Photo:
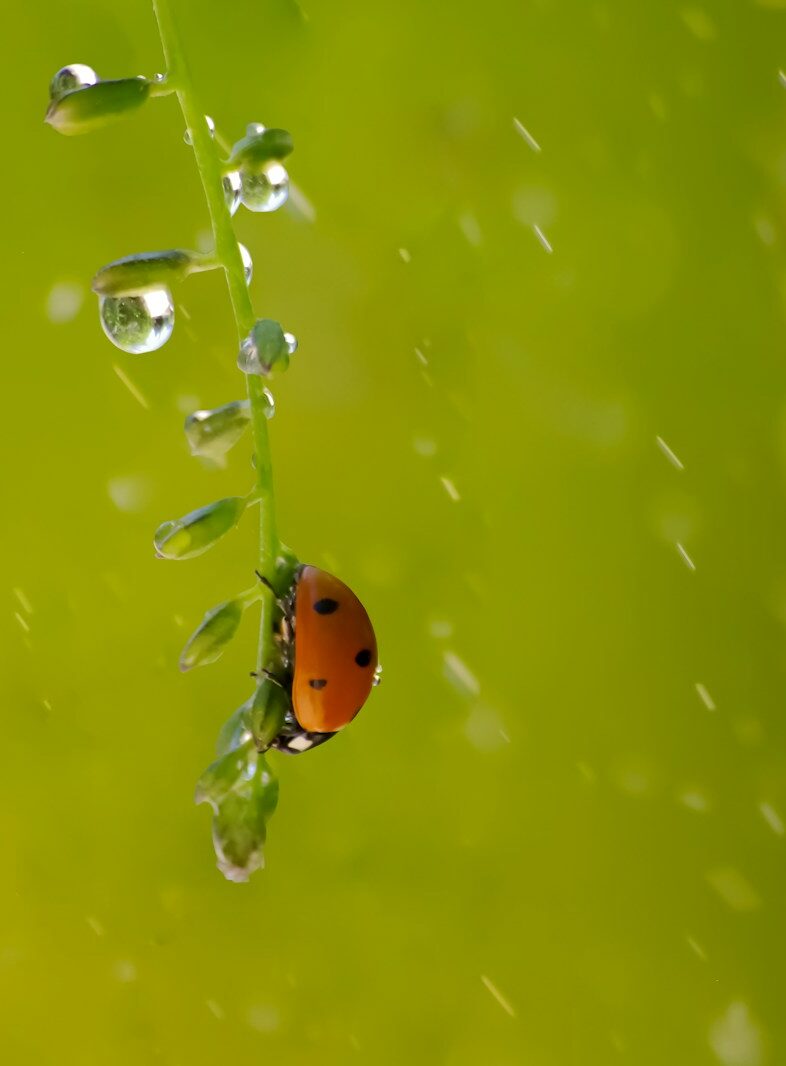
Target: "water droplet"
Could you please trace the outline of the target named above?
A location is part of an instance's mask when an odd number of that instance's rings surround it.
[[[66,281],[54,284],[48,295],[46,303],[46,316],[52,323],[61,324],[74,320],[82,305],[83,299],[83,288],[78,284]]]
[[[208,128],[211,137],[215,138],[215,123],[211,116],[205,114],[204,118]],[[193,139],[191,131],[187,128],[184,132],[183,137],[185,144],[189,146],[193,146]]]
[[[253,275],[253,261],[247,248],[242,243],[238,242],[238,246],[242,259],[246,283],[248,285],[250,285]]]
[[[662,437],[656,435],[656,442],[658,447],[671,464],[677,469],[681,471],[684,470],[684,465],[678,457],[663,439]]]
[[[101,922],[94,916],[89,915],[85,917],[88,925],[95,934],[97,936],[102,936],[105,934],[105,930]]]
[[[166,79],[166,74],[159,72],[153,75],[153,81],[157,83],[163,83]]]
[[[677,798],[682,805],[691,810],[697,813],[707,813],[710,809],[711,804],[705,793],[698,788],[687,788],[680,793]]]
[[[513,123],[515,129],[535,153],[541,153],[541,147],[532,135],[524,126],[517,117],[514,116]]]
[[[716,705],[706,686],[701,683],[695,683],[695,689],[702,702],[709,711],[716,711]]]
[[[250,210],[256,212],[271,212],[281,207],[287,201],[289,189],[289,180],[287,172],[281,163],[271,160],[256,171],[241,167],[241,201]]]
[[[785,831],[783,820],[773,806],[765,802],[759,803],[759,810],[762,816],[773,831],[779,836],[783,836]]]
[[[263,124],[255,122],[247,124],[246,134],[250,137],[264,133],[266,128]]]
[[[515,1017],[515,1010],[507,999],[500,991],[494,983],[486,975],[481,975],[481,981],[496,1001],[497,1001],[504,1011],[512,1017]]]
[[[223,187],[225,200],[231,216],[235,214],[240,204],[241,200],[242,183],[239,171],[231,171],[223,176]]]
[[[275,412],[275,400],[273,394],[266,387],[263,391],[263,399],[264,405],[263,409],[266,419],[273,419]]]
[[[459,502],[461,498],[460,494],[453,481],[449,478],[445,477],[441,477],[440,480],[448,495],[453,502]]]
[[[733,867],[723,867],[707,871],[706,878],[708,882],[721,898],[731,909],[742,912],[748,912],[758,909],[761,905],[761,898],[756,890],[742,873]]]
[[[208,1009],[215,1018],[220,1021],[224,1020],[226,1018],[226,1014],[222,1007],[214,1000],[209,999],[205,1001]]]
[[[536,237],[544,249],[550,254],[553,252],[553,248],[550,242],[543,232],[539,225],[535,224],[533,227],[533,231]]]
[[[99,79],[97,73],[89,66],[77,63],[61,68],[53,77],[50,84],[50,95],[52,99],[57,99],[68,93],[97,83]]]
[[[449,682],[462,694],[477,697],[480,692],[480,684],[478,680],[468,667],[455,652],[448,650],[443,653],[444,675]]]
[[[118,960],[113,967],[113,974],[116,980],[121,983],[130,983],[135,981],[137,977],[137,969],[134,963],[129,960]]]
[[[765,1040],[758,1021],[753,1016],[747,1004],[742,1001],[735,1001],[730,1003],[726,1011],[711,1024],[708,1035],[709,1043],[718,1061],[725,1066],[761,1066],[765,1056]]]
[[[143,476],[132,475],[128,476],[118,476],[110,478],[107,485],[107,492],[112,502],[119,511],[132,514],[142,512],[148,505],[152,497],[153,487],[149,479]]]
[[[279,1028],[280,1022],[280,1016],[278,1011],[274,1006],[266,1005],[259,1005],[249,1008],[247,1015],[247,1022],[250,1027],[258,1032],[267,1034],[275,1032]]]
[[[284,338],[290,355],[294,354],[297,350],[298,346],[297,338],[291,333],[285,331]]]
[[[419,437],[413,438],[413,447],[417,454],[427,458],[432,457],[437,453],[437,445],[435,441],[429,438]]]
[[[477,705],[470,712],[464,724],[464,734],[471,745],[478,750],[484,752],[493,752],[500,749],[510,742],[505,732],[503,720],[497,711],[485,705]]]
[[[121,350],[134,354],[148,353],[156,350],[168,341],[173,331],[175,314],[171,293],[168,288],[162,287],[139,294],[115,297],[101,297],[99,303],[101,324],[108,338]]]

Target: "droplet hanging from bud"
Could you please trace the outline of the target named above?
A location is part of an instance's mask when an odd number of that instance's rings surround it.
[[[277,210],[286,202],[289,192],[289,178],[286,170],[282,164],[274,160],[254,169],[244,166],[240,168],[241,188],[241,201],[245,207],[254,212],[271,212]]]
[[[195,797],[197,803],[208,802],[213,810],[213,841],[219,869],[229,881],[245,882],[253,872],[264,865],[263,847],[266,837],[266,825],[276,808],[278,800],[278,783],[263,756],[257,752],[252,742],[248,741],[212,764],[202,776],[197,786]]]
[[[181,560],[193,558],[205,553],[224,536],[237,525],[249,502],[241,497],[230,497],[221,499],[187,514],[179,519],[162,523],[153,537],[157,556],[172,560]]]
[[[245,374],[255,374],[268,377],[287,369],[291,353],[296,349],[297,343],[293,335],[285,334],[280,324],[274,320],[264,319],[256,322],[249,334],[242,342],[238,357],[238,366]]]
[[[58,99],[68,93],[97,83],[100,79],[94,69],[85,64],[75,63],[61,68],[53,77],[50,83],[50,99]]]
[[[249,424],[250,416],[250,405],[248,400],[231,402],[213,410],[199,410],[188,416],[185,423],[185,432],[192,454],[199,457],[209,459],[219,464],[223,463],[224,457],[240,438]]]
[[[253,277],[253,260],[247,248],[242,243],[238,242],[238,247],[241,255],[246,283],[248,285],[250,285]]]
[[[174,306],[170,290],[163,286],[139,294],[120,296],[101,296],[99,300],[100,319],[105,334],[119,349],[132,354],[140,354],[152,352],[163,346],[172,335],[175,317]]]
[[[222,181],[225,201],[231,215],[235,214],[241,202],[242,183],[239,171],[230,171],[224,175]]]
[[[86,133],[111,123],[134,112],[144,104],[150,94],[151,83],[142,77],[100,81],[52,98],[44,120],[63,135],[72,135]]]

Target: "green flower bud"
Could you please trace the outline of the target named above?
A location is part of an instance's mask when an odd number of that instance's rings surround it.
[[[44,120],[61,134],[72,135],[85,133],[109,124],[137,110],[149,98],[150,84],[145,78],[139,77],[114,80],[104,80],[52,98]]]
[[[265,129],[258,132],[253,132],[235,143],[226,165],[228,170],[235,170],[242,167],[250,171],[260,169],[271,160],[280,161],[290,154],[294,147],[291,135],[288,131],[281,129]]]
[[[253,759],[256,750],[248,738],[244,743],[225,753],[216,760],[203,772],[196,786],[194,799],[196,804],[207,803],[216,811],[228,793],[237,787],[242,787],[244,775],[248,773],[249,761]]]
[[[270,319],[263,319],[257,321],[242,342],[238,356],[238,367],[245,373],[270,377],[287,369],[291,356],[297,348],[297,341],[292,334],[285,333],[279,323]]]
[[[246,720],[256,746],[259,751],[265,751],[280,733],[283,726],[286,713],[290,706],[290,697],[284,689],[269,678],[263,678],[251,701]]]
[[[244,609],[250,601],[242,596],[218,605],[207,612],[199,626],[190,637],[181,654],[179,665],[183,673],[195,667],[207,665],[218,660],[238,630]]]
[[[195,799],[197,803],[208,802],[213,810],[213,840],[218,867],[229,881],[247,881],[250,874],[264,865],[263,847],[266,837],[266,825],[275,810],[278,799],[278,784],[263,756],[256,752],[251,741],[218,760],[203,775],[197,787]]]
[[[235,527],[248,504],[248,500],[241,497],[228,497],[214,502],[191,512],[179,519],[165,522],[157,528],[154,538],[156,552],[160,557],[176,560],[189,559],[203,554],[228,532]]]
[[[240,438],[250,423],[250,405],[248,400],[231,402],[213,410],[199,410],[188,416],[185,423],[185,431],[192,455],[209,459],[221,465],[226,454]]]
[[[182,249],[140,253],[118,259],[101,268],[92,280],[92,291],[102,296],[118,296],[141,293],[180,281],[191,273],[216,267],[217,263],[213,257]]]
[[[216,747],[219,758],[225,755],[251,740],[249,724],[249,716],[253,701],[253,696],[236,710],[226,721],[220,729]]]

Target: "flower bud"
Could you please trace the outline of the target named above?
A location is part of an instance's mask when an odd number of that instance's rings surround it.
[[[207,612],[199,626],[190,637],[181,654],[179,665],[181,671],[185,672],[195,667],[211,664],[219,659],[238,630],[244,609],[249,602],[241,596],[218,605]]]
[[[199,457],[209,459],[222,466],[225,456],[243,434],[250,422],[250,405],[248,400],[231,402],[212,410],[198,410],[187,417],[185,424],[185,432],[192,454]]]
[[[165,522],[157,530],[154,537],[156,552],[160,557],[176,560],[189,559],[203,554],[236,525],[249,502],[241,497],[227,497],[219,500],[191,512],[179,519]]]
[[[72,135],[85,133],[109,124],[137,110],[149,98],[150,84],[145,78],[139,77],[114,80],[103,80],[52,98],[44,120],[61,134]]]
[[[263,319],[257,321],[241,344],[238,356],[238,366],[245,373],[270,377],[287,369],[291,355],[297,347],[297,342],[293,335],[285,333],[279,323],[270,319]]]
[[[220,729],[216,746],[217,754],[220,758],[246,743],[251,739],[249,724],[249,716],[253,700],[253,695],[245,702],[228,718]]]
[[[233,881],[247,881],[250,874],[264,865],[263,847],[266,837],[266,823],[275,810],[278,799],[278,784],[263,756],[257,753],[252,743],[248,742],[215,762],[203,775],[198,784],[195,797],[197,803],[208,802],[213,810],[213,840],[218,867],[227,879]]]
[[[290,698],[287,692],[278,684],[266,676],[261,682],[251,701],[246,721],[258,751],[264,751],[269,747],[280,733],[284,724],[286,713],[290,706]]]
[[[234,145],[227,165],[227,169],[234,170],[242,167],[251,171],[262,168],[270,160],[280,161],[290,154],[294,147],[291,135],[288,131],[281,129],[263,129],[252,131]]]
[[[93,278],[92,288],[95,293],[104,296],[117,296],[141,293],[180,281],[193,272],[213,268],[216,264],[213,257],[182,249],[140,253],[118,259],[101,268]]]
[[[229,792],[243,783],[243,777],[249,773],[249,762],[253,760],[255,748],[248,738],[245,742],[223,754],[206,769],[197,782],[194,799],[196,804],[209,803],[215,812]]]

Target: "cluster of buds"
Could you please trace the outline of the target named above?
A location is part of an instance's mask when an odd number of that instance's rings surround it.
[[[266,676],[258,677],[252,697],[232,716],[221,734],[218,759],[203,775],[196,790],[196,802],[208,802],[213,810],[213,837],[219,867],[230,880],[244,880],[262,864],[267,821],[275,809],[279,787],[263,755],[283,730],[289,707],[287,695]],[[149,353],[161,347],[171,337],[176,319],[173,290],[194,273],[223,266],[215,254],[178,249],[129,255],[103,266],[93,278],[102,328],[113,344],[129,354]],[[90,66],[74,64],[59,70],[52,80],[46,120],[56,131],[70,136],[90,132],[138,112],[149,100],[176,91],[165,75],[102,80]],[[220,142],[211,118],[204,119],[215,142],[226,208],[231,216],[241,204],[256,213],[278,210],[289,198],[289,178],[283,162],[293,149],[290,133],[251,123],[242,139],[219,155]],[[260,501],[257,488],[246,495],[222,498],[160,525],[154,535],[155,553],[164,560],[187,560],[204,554],[235,528],[247,509]],[[255,383],[250,400],[235,400],[210,410],[197,410],[186,419],[185,432],[192,454],[212,465],[222,465],[256,415],[273,416],[274,400],[268,389]],[[188,640],[179,659],[182,672],[218,661],[235,635],[246,611],[266,594],[260,582],[210,609]],[[240,347],[236,362],[246,375],[267,380],[286,369],[298,342],[273,319],[257,320]],[[270,579],[282,591],[291,583],[298,561],[284,548]],[[253,265],[247,249],[238,245],[247,284],[251,283]],[[186,144],[193,144],[192,130],[186,130]]]

